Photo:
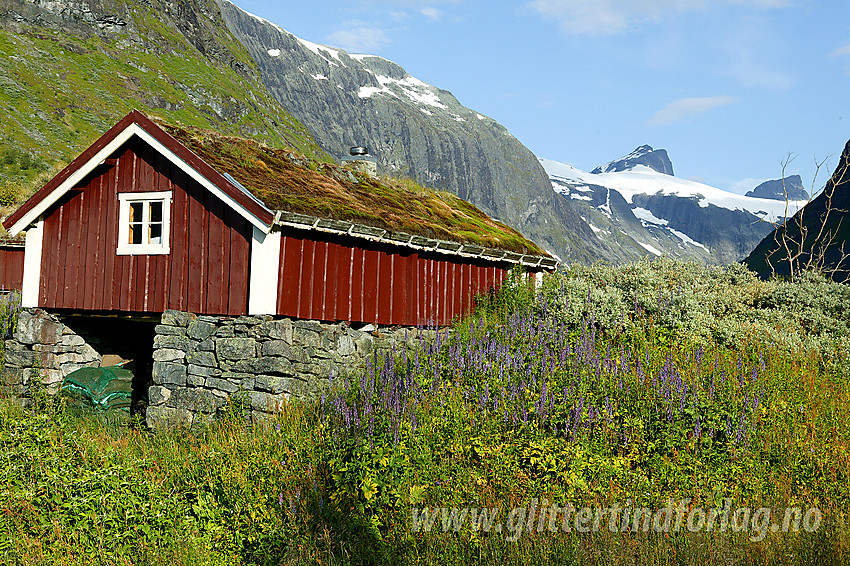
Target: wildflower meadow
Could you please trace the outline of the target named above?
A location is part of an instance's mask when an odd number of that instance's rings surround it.
[[[667,259],[615,267],[578,267],[548,276],[540,289],[515,273],[500,292],[478,298],[476,312],[446,328],[410,329],[406,341],[349,374],[332,376],[320,400],[290,403],[271,421],[248,422],[236,404],[213,426],[186,431],[150,431],[64,410],[61,400],[42,399],[31,411],[5,404],[0,412],[1,491],[0,554],[7,563],[130,564],[511,564],[841,564],[850,551],[847,523],[850,506],[850,389],[849,385],[850,289],[811,274],[795,282],[761,281],[742,267],[710,268]],[[816,529],[741,522],[723,530],[635,527],[579,530],[547,527],[555,522],[538,508],[603,509],[614,525],[612,508],[663,509],[674,501],[684,517],[696,509],[735,508],[735,517],[769,511],[817,518]],[[507,533],[479,519],[523,508],[523,523]]]

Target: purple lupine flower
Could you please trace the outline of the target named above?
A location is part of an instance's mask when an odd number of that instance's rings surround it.
[[[745,427],[745,415],[746,414],[742,413],[739,425],[737,429],[735,440],[734,439],[735,444],[740,443]]]

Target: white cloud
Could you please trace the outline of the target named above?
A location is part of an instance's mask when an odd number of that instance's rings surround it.
[[[434,21],[438,21],[443,17],[443,13],[441,10],[428,6],[430,7],[424,7],[420,9],[420,13],[426,17]]]
[[[684,120],[688,118],[706,113],[716,108],[732,104],[738,101],[737,98],[729,96],[716,96],[712,97],[704,97],[684,98],[669,103],[662,109],[655,114],[648,120],[648,124],[657,125],[667,125]]]
[[[658,20],[672,13],[709,9],[714,9],[725,4],[741,6],[758,9],[772,9],[791,5],[791,0],[531,0],[525,5],[544,17],[554,19],[565,32],[581,35],[614,35],[647,22]]]
[[[374,52],[390,42],[388,35],[384,30],[377,27],[365,25],[350,27],[336,31],[327,36],[326,42],[330,45],[338,47],[349,52],[361,53]]]
[[[850,55],[850,45],[847,45],[832,52],[831,55],[835,56],[839,56]]]

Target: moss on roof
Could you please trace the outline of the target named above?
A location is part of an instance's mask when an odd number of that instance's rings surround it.
[[[450,193],[426,188],[408,179],[378,178],[307,158],[289,149],[271,148],[252,140],[225,136],[208,130],[171,124],[156,120],[161,127],[218,171],[229,173],[271,209],[359,223],[395,232],[404,232],[425,237],[479,245],[520,253],[547,255],[541,248],[514,229],[489,217],[474,205]]]

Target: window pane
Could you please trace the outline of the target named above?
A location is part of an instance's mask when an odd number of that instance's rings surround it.
[[[130,244],[142,244],[142,224],[130,224]]]
[[[143,203],[139,202],[130,203],[130,222],[142,222],[143,207]]]
[[[163,202],[150,202],[150,222],[162,222]]]
[[[149,243],[154,244],[162,244],[162,223],[151,223],[149,229],[149,234],[150,236]]]

